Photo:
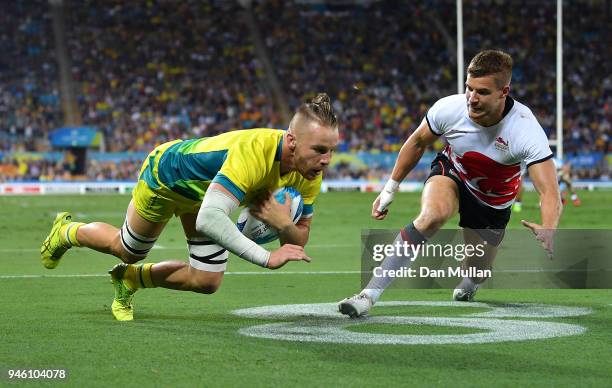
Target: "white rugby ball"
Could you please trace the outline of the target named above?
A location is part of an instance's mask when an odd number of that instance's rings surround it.
[[[249,209],[245,207],[240,214],[236,224],[238,228],[244,235],[258,244],[264,244],[276,240],[278,236],[277,230],[259,220],[250,214]],[[291,202],[291,216],[294,223],[297,223],[303,212],[303,199],[300,193],[292,187],[282,187],[274,191],[273,195],[278,202],[284,205],[285,199],[285,193],[289,193]]]

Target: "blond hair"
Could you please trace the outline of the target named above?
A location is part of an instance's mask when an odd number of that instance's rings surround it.
[[[296,113],[309,120],[315,121],[325,126],[332,128],[338,128],[338,121],[333,109],[330,98],[326,93],[320,93],[310,100],[304,103],[297,109]]]

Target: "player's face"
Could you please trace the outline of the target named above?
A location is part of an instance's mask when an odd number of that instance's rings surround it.
[[[302,123],[308,128],[296,131],[294,154],[294,164],[297,171],[308,180],[314,180],[325,171],[331,161],[331,157],[337,146],[339,139],[338,130],[327,127],[313,121],[306,121]]]
[[[481,125],[486,126],[494,125],[501,120],[506,98],[509,91],[509,86],[505,86],[500,89],[496,83],[493,75],[475,78],[468,74],[466,85],[466,95],[469,117],[475,122]]]

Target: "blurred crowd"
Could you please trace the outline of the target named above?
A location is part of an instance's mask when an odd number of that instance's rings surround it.
[[[454,13],[454,2],[446,1],[408,2],[376,2],[367,7],[340,5],[331,7],[306,5],[283,1],[267,1],[257,4],[255,11],[261,31],[265,31],[267,49],[291,105],[295,107],[304,97],[304,91],[327,90],[334,98],[336,110],[343,125],[344,150],[364,150],[397,151],[405,139],[422,119],[429,105],[441,97],[455,92],[455,59],[450,55],[445,37],[438,28],[431,28],[431,21],[428,17],[429,10],[435,10],[443,20],[452,21],[446,28],[454,32],[454,19],[445,17]]]
[[[230,130],[260,126],[278,126],[282,124],[273,104],[263,78],[264,74],[255,54],[249,31],[242,20],[243,10],[236,1],[205,2],[145,1],[115,3],[75,0],[67,3],[69,52],[71,56],[74,80],[79,86],[78,103],[85,124],[98,126],[104,133],[108,151],[149,150],[158,144],[171,139],[212,135]]]
[[[66,44],[79,114],[84,125],[95,125],[103,134],[103,145],[106,152],[146,151],[169,139],[209,136],[225,131],[253,127],[287,127],[275,102],[242,5],[233,1],[134,1],[64,0]],[[327,91],[332,98],[341,123],[341,151],[397,152],[436,99],[456,92],[455,0],[344,2],[308,2],[296,0],[249,1],[256,26],[290,110],[318,91]],[[48,131],[62,126],[62,108],[58,90],[59,79],[51,13],[47,0],[28,0],[0,6],[0,46],[5,54],[0,59],[0,152],[49,151]],[[463,0],[465,61],[482,48],[501,48],[511,53],[515,60],[511,95],[531,107],[550,137],[555,139],[556,3],[531,0]],[[582,0],[565,3],[564,33],[564,121],[566,153],[593,152],[610,153],[612,64],[607,54],[610,41],[610,3],[605,1]],[[18,179],[50,180],[64,178],[72,173],[62,162],[6,158],[3,165],[17,167]],[[89,160],[86,179],[135,179],[140,163],[133,161],[120,163]],[[384,179],[389,171],[381,166],[357,166],[342,161],[327,176],[339,179]],[[595,170],[576,171],[576,177],[608,175],[609,163],[603,163]],[[419,179],[424,172],[416,171],[411,178]]]
[[[49,131],[62,125],[59,92],[59,81],[48,2],[41,0],[28,1],[5,2],[0,5],[0,74],[0,151],[43,151],[48,149],[48,142],[44,140]]]
[[[87,162],[86,174],[78,174],[76,166],[76,157],[70,152],[64,152],[61,158],[44,158],[28,155],[17,157],[6,157],[0,165],[0,182],[9,181],[36,181],[45,182],[78,180],[101,181],[109,180],[122,181],[135,181],[142,163],[141,159],[126,159],[118,161],[103,161],[90,158]]]

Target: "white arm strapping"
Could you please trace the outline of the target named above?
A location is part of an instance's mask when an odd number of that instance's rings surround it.
[[[376,211],[382,212],[388,208],[388,207],[393,201],[395,193],[397,192],[399,188],[400,182],[396,181],[390,178],[385,185],[384,189],[381,192],[379,196],[379,205]]]
[[[241,233],[229,217],[229,214],[239,206],[234,200],[224,193],[218,190],[208,190],[205,195],[197,217],[195,227],[197,231],[212,239],[217,243],[236,255],[248,261],[263,267],[267,267],[268,261],[270,256],[270,252],[261,247]]]

